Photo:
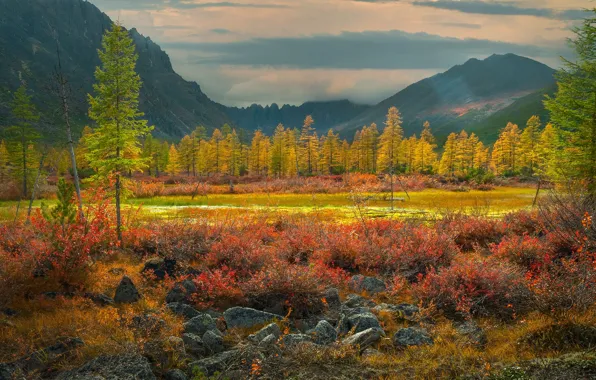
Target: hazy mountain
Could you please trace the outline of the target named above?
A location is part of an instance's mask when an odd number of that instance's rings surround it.
[[[63,66],[71,81],[75,111],[74,115],[79,127],[88,123],[86,94],[92,91],[95,67],[100,63],[97,53],[103,34],[113,21],[91,3],[81,0],[0,0],[0,86],[3,90],[0,99],[0,117],[7,115],[7,91],[14,91],[23,80],[33,92],[39,107],[49,120],[59,114],[55,102],[46,90],[52,72],[57,62],[57,47],[59,47]],[[149,38],[143,37],[133,28],[130,33],[136,45],[139,56],[137,69],[143,81],[140,101],[142,110],[151,124],[155,125],[155,134],[160,137],[179,138],[201,124],[212,129],[230,121],[219,105],[208,98],[196,83],[186,81],[173,71],[169,56]]]
[[[451,132],[472,126],[476,129],[492,116],[514,104],[516,100],[554,84],[554,70],[539,62],[512,54],[494,55],[484,60],[471,59],[462,65],[455,66],[447,71],[413,84],[375,106],[370,108],[337,128],[345,136],[350,137],[358,128],[373,122],[383,125],[388,108],[395,106],[399,108],[403,118],[405,134],[419,133],[425,120],[430,121],[433,131],[439,136],[444,136]],[[525,108],[531,114],[540,112],[541,102],[535,102],[536,109]],[[497,118],[491,120],[491,128],[503,128],[492,124]]]

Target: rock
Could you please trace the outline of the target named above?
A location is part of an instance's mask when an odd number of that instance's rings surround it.
[[[216,322],[210,315],[203,313],[199,313],[198,315],[192,318],[183,325],[185,333],[191,333],[196,335],[201,336],[206,332],[212,330],[217,330]]]
[[[349,308],[362,307],[368,307],[370,308],[375,306],[376,305],[373,301],[356,294],[352,294],[348,295],[347,299],[344,303],[344,307],[345,306]]]
[[[356,314],[348,317],[349,330],[355,329],[354,330],[356,333],[361,332],[370,328],[374,328],[381,329],[381,326],[377,318],[374,314],[370,313],[363,313],[359,314]]]
[[[375,349],[368,347],[370,348],[365,349],[361,354],[362,357],[370,357],[374,356],[381,355],[381,352]]]
[[[167,371],[164,375],[164,379],[167,380],[188,380],[188,378],[185,373],[178,369],[172,369]]]
[[[486,346],[487,342],[487,338],[485,332],[472,320],[468,320],[455,326],[456,330],[461,334],[467,337],[473,345],[481,348]]]
[[[402,319],[412,321],[416,319],[416,314],[420,313],[419,312],[419,308],[417,306],[409,304],[401,304],[397,305],[387,304],[383,303],[373,308],[373,310],[377,312],[381,312],[381,311],[394,313]]]
[[[385,335],[384,331],[379,329],[371,328],[355,334],[344,339],[342,344],[357,346],[362,350],[380,341],[381,337]]]
[[[223,338],[221,334],[218,330],[212,330],[205,332],[202,339],[209,352],[214,353],[219,353],[225,350]]]
[[[148,358],[153,365],[158,368],[169,368],[176,364],[177,358],[184,358],[186,354],[185,346],[182,338],[171,336],[161,340],[152,340],[144,344],[143,351],[144,356]]]
[[[83,296],[88,299],[95,303],[96,305],[103,306],[111,306],[115,304],[114,300],[110,297],[104,294],[87,292]]]
[[[176,277],[177,273],[177,263],[175,259],[162,258],[158,257],[156,258],[152,258],[146,261],[142,270],[141,269],[141,273],[146,276],[151,276],[158,280],[165,280],[166,275],[172,278]]]
[[[224,318],[228,328],[234,328],[238,327],[243,328],[251,328],[258,325],[261,325],[276,319],[284,319],[281,316],[249,308],[239,307],[234,307],[226,310],[224,313]]]
[[[254,343],[258,343],[262,341],[266,337],[270,335],[274,335],[274,337],[279,338],[281,335],[281,330],[276,323],[271,323],[257,332],[248,336],[248,340]]]
[[[149,336],[158,334],[166,325],[166,322],[162,319],[151,314],[140,314],[142,315],[137,315],[132,318],[132,322],[131,326],[140,332],[145,336]]]
[[[324,292],[323,296],[329,308],[333,310],[339,309],[341,305],[341,301],[340,297],[339,292],[336,288],[329,288]]]
[[[311,336],[304,334],[289,334],[282,337],[282,343],[286,348],[295,346],[302,343],[313,343]]]
[[[352,277],[349,283],[349,287],[356,292],[360,292],[364,291],[371,295],[386,291],[386,285],[382,280],[372,277],[367,277],[360,275],[356,275]]]
[[[96,358],[76,369],[61,373],[56,379],[59,380],[147,380],[155,380],[156,378],[152,372],[149,362],[145,357],[135,354],[126,354],[110,356],[104,355]]]
[[[259,342],[259,347],[263,348],[267,348],[272,346],[278,341],[279,337],[278,335],[277,338],[274,334],[270,334],[264,338]]]
[[[193,372],[197,369],[207,376],[211,376],[215,373],[226,369],[233,360],[237,358],[239,354],[239,350],[233,350],[220,353],[212,357],[207,358],[203,359],[190,363],[190,367]]]
[[[185,350],[189,353],[193,355],[198,357],[202,357],[206,355],[208,351],[206,346],[200,337],[194,334],[190,333],[185,333],[182,337],[185,346]]]
[[[167,308],[173,313],[177,315],[181,316],[188,320],[193,318],[199,315],[199,311],[188,305],[183,303],[175,302],[167,304]]]
[[[5,316],[10,317],[17,316],[18,314],[19,313],[15,310],[10,308],[2,308],[1,310],[0,308],[0,313],[4,314]]]
[[[337,340],[337,332],[330,323],[325,320],[323,320],[318,323],[313,332],[314,338],[314,342],[321,345],[325,345],[333,343]]]
[[[176,283],[166,296],[166,303],[172,303],[176,302],[183,303],[190,303],[192,300],[192,296],[197,292],[197,288],[192,280],[187,279],[183,281]]]
[[[117,303],[134,303],[140,300],[141,296],[138,291],[131,279],[127,276],[124,276],[121,281],[117,288],[115,293],[114,300]]]
[[[4,375],[8,373],[7,379],[11,379],[19,374],[28,374],[37,371],[42,371],[46,369],[58,360],[75,349],[85,344],[80,338],[68,338],[60,338],[55,344],[40,350],[36,351],[30,355],[21,358],[11,363],[4,363],[0,369],[0,374]]]
[[[400,348],[412,346],[429,345],[433,345],[433,340],[425,329],[413,327],[403,328],[396,332],[393,338],[393,342],[394,346]]]

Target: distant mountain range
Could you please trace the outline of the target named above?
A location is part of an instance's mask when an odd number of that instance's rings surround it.
[[[445,72],[415,83],[374,106],[360,105],[344,100],[321,102],[308,102],[300,106],[254,105],[246,108],[228,107],[214,102],[205,95],[197,83],[187,81],[174,72],[169,57],[155,42],[132,29],[130,33],[136,45],[139,56],[137,69],[143,81],[141,96],[141,109],[155,129],[154,135],[175,141],[201,124],[210,130],[220,127],[225,123],[250,131],[260,129],[270,134],[280,122],[287,127],[300,128],[306,115],[313,115],[318,133],[324,133],[330,128],[336,129],[343,137],[351,139],[356,130],[373,122],[382,127],[388,107],[397,106],[402,113],[406,135],[420,132],[423,123],[428,119],[435,134],[440,137],[465,129],[476,133],[487,142],[494,141],[499,130],[509,121],[523,125],[530,116],[537,113],[546,121],[547,115],[542,104],[544,93],[554,93],[554,70],[539,62],[512,54],[494,55],[484,60],[472,59]],[[100,63],[97,54],[103,33],[112,25],[110,18],[89,2],[81,0],[0,0],[0,68],[0,126],[9,122],[8,91],[14,91],[23,80],[34,91],[36,100],[46,119],[51,120],[57,117],[55,101],[46,90],[51,73],[57,61],[57,47],[59,47],[64,68],[71,79],[76,122],[81,127],[89,122],[86,115],[86,94],[92,90],[94,68]]]

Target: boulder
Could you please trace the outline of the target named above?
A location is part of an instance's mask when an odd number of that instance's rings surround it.
[[[199,311],[188,305],[183,303],[175,302],[167,304],[167,308],[173,313],[177,315],[181,316],[188,320],[193,318],[199,315]]]
[[[177,274],[177,263],[175,259],[172,259],[156,257],[157,258],[152,258],[146,261],[142,270],[141,269],[141,273],[146,276],[151,276],[158,280],[165,280],[166,275],[173,279]]]
[[[314,336],[314,342],[321,345],[325,345],[333,343],[337,340],[337,333],[333,326],[326,320],[322,320],[316,326],[312,333]]]
[[[386,286],[383,280],[372,277],[366,277],[362,275],[356,275],[351,278],[349,283],[349,287],[354,291],[358,292],[362,292],[364,291],[371,295],[386,291]]]
[[[188,380],[188,378],[185,373],[178,369],[172,369],[167,371],[164,375],[164,379],[167,380]]]
[[[389,312],[394,314],[400,318],[406,320],[413,321],[416,319],[416,315],[419,313],[419,309],[416,305],[406,304],[402,304],[396,305],[383,303],[373,308],[373,310],[377,312]]]
[[[343,305],[349,308],[364,307],[372,308],[376,305],[373,301],[356,294],[350,294],[347,298]]]
[[[224,318],[228,328],[251,328],[258,325],[261,325],[276,319],[284,319],[281,316],[249,308],[241,307],[234,307],[226,310],[224,313]]]
[[[396,332],[393,338],[393,344],[398,348],[402,348],[412,346],[429,345],[433,345],[433,340],[425,329],[414,327],[410,327],[408,328],[402,328]]]
[[[153,367],[162,368],[169,368],[176,364],[177,358],[184,358],[186,354],[185,346],[182,338],[171,336],[164,339],[156,339],[146,342],[143,346],[143,355],[149,359]]]
[[[197,288],[192,280],[187,279],[183,281],[176,283],[166,296],[166,303],[172,303],[176,302],[183,303],[190,303],[192,300],[192,296],[197,292]]]
[[[348,320],[349,330],[355,329],[354,330],[355,333],[361,332],[370,328],[374,328],[381,329],[381,326],[377,318],[374,314],[370,313],[360,313],[362,314],[357,314],[347,317]]]
[[[223,338],[221,334],[218,330],[208,330],[203,336],[202,340],[206,347],[210,353],[219,353],[225,350]]]
[[[186,351],[191,354],[198,357],[202,357],[206,355],[208,351],[206,346],[200,337],[194,334],[190,333],[186,333],[182,335],[182,339],[184,343]]]
[[[122,354],[110,356],[104,355],[96,358],[88,362],[79,368],[64,372],[57,376],[56,380],[97,380],[101,379],[112,380],[155,380],[156,378],[152,372],[149,362],[145,357],[135,354]]]
[[[263,338],[259,343],[259,347],[263,348],[267,348],[273,346],[278,341],[279,337],[277,337],[273,334],[271,334]]]
[[[83,297],[88,299],[95,303],[96,305],[101,306],[110,306],[115,304],[114,299],[104,294],[99,293],[95,293],[87,292],[83,294]]]
[[[212,330],[217,330],[216,322],[210,315],[203,313],[199,313],[198,315],[192,318],[183,325],[185,333],[191,333],[196,335],[201,336],[206,332]]]
[[[365,349],[381,340],[381,339],[385,334],[383,330],[374,328],[371,328],[355,334],[348,337],[343,340],[343,344],[355,346],[359,346],[361,350]]]
[[[323,296],[329,308],[330,309],[334,310],[339,309],[341,305],[341,301],[340,297],[339,292],[336,288],[329,288],[324,292]]]
[[[223,352],[211,357],[203,359],[190,363],[190,367],[193,372],[197,369],[207,376],[212,376],[216,372],[222,371],[226,369],[232,361],[239,357],[239,350],[232,350],[230,351]]]
[[[275,323],[271,323],[263,328],[257,332],[248,336],[248,340],[254,343],[258,343],[262,341],[266,336],[272,335],[278,338],[281,336],[281,330],[279,326]]]
[[[289,334],[282,337],[282,343],[286,348],[295,346],[299,344],[306,343],[313,343],[313,340],[311,336],[304,334]]]
[[[462,323],[455,325],[456,330],[461,334],[467,337],[472,344],[480,348],[486,347],[487,342],[487,338],[485,333],[473,320],[469,320]]]
[[[136,287],[132,281],[128,276],[124,276],[121,281],[117,288],[115,293],[114,300],[117,303],[134,303],[140,300],[141,296],[138,291]]]

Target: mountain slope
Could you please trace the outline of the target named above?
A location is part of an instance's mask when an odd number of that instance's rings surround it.
[[[104,33],[112,23],[110,18],[89,2],[81,0],[0,0],[0,86],[5,100],[7,90],[13,91],[24,81],[34,94],[34,98],[47,120],[55,119],[57,115],[55,101],[48,93],[47,89],[52,71],[57,63],[57,45],[59,48],[65,73],[69,76],[73,91],[74,118],[79,129],[88,122],[86,94],[92,91],[94,69],[100,63],[97,54]],[[173,71],[169,56],[156,44],[133,29],[130,33],[136,45],[139,56],[137,68],[143,82],[139,106],[151,124],[155,125],[155,135],[166,138],[177,139],[188,133],[201,124],[209,128],[219,127],[230,120],[218,104],[210,100],[201,90],[198,84],[186,81]],[[7,118],[8,111],[6,101],[0,101],[0,117]]]
[[[275,103],[270,106],[253,105],[246,108],[240,108],[230,107],[226,108],[226,112],[235,125],[247,130],[255,130],[260,129],[267,134],[271,134],[278,124],[282,123],[285,127],[292,128],[301,128],[304,120],[307,115],[312,115],[315,121],[314,128],[320,133],[326,133],[330,128],[334,128],[338,125],[345,122],[367,110],[370,106],[361,105],[355,104],[347,100],[338,100],[340,101],[316,102],[308,102],[298,106],[283,105],[281,108]]]
[[[410,86],[338,127],[343,136],[350,136],[363,125],[374,122],[382,126],[388,109],[393,106],[400,108],[404,122],[405,134],[419,133],[424,122],[429,119],[434,132],[441,137],[451,132],[461,130],[469,125],[481,123],[495,113],[509,106],[519,98],[554,84],[554,70],[539,62],[512,54],[505,55],[494,55],[484,60],[471,59],[464,64],[456,66],[441,74],[425,79]]]

